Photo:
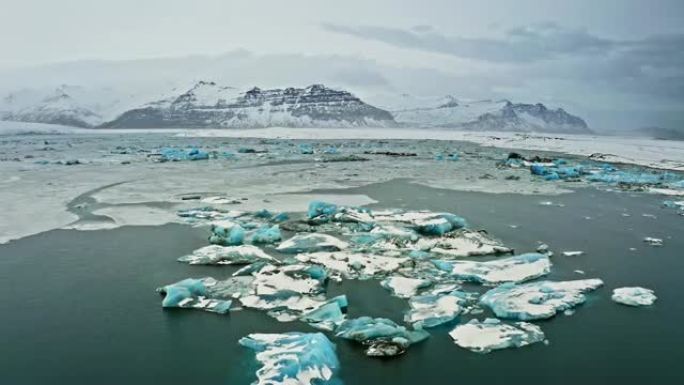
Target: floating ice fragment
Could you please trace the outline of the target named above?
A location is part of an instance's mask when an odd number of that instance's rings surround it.
[[[345,317],[343,311],[349,305],[345,295],[340,295],[325,302],[318,307],[303,314],[298,319],[309,324],[314,327],[323,330],[332,331],[344,321]]]
[[[481,322],[475,319],[465,324],[456,326],[449,334],[457,345],[478,353],[488,353],[494,350],[515,347],[521,347],[534,343],[544,341],[545,337],[540,327],[530,323],[524,322],[517,322],[513,324],[506,324],[497,319],[492,318],[488,318]]]
[[[657,298],[653,290],[640,287],[625,287],[614,289],[611,299],[618,303],[630,306],[648,306],[653,304]]]
[[[196,250],[191,254],[179,258],[178,261],[187,263],[192,265],[199,264],[249,264],[261,260],[278,263],[276,259],[267,254],[259,248],[251,245],[229,246],[209,245]]]
[[[499,241],[493,239],[482,232],[465,229],[462,229],[439,238],[422,238],[414,245],[418,249],[432,252],[443,257],[468,257],[512,253],[511,249],[502,245]]]
[[[312,145],[308,143],[303,143],[299,145],[300,154],[309,155],[314,153],[314,149]]]
[[[496,284],[506,282],[521,282],[533,279],[550,273],[551,264],[550,259],[546,255],[535,253],[529,253],[516,256],[484,262],[468,261],[458,260],[452,261],[434,260],[435,265],[440,269],[447,271],[454,277],[458,279],[486,284]]]
[[[563,251],[562,254],[563,256],[570,257],[580,256],[584,254],[584,252],[582,251]]]
[[[165,296],[162,302],[162,306],[166,308],[170,307],[191,308],[199,309],[222,314],[228,312],[232,303],[232,298],[237,298],[251,292],[252,277],[235,277],[222,281],[218,281],[212,278],[192,279],[186,279],[173,284],[158,288],[157,291]]]
[[[410,309],[405,316],[405,322],[412,324],[415,328],[428,328],[452,321],[465,310],[465,306],[471,297],[469,294],[459,291],[453,291],[447,293],[422,295],[412,297],[409,302]]]
[[[195,160],[205,160],[210,158],[208,153],[195,148],[187,150],[178,149],[174,148],[165,148],[160,151],[161,156],[159,160],[161,162],[172,161]]]
[[[314,265],[294,264],[292,265],[276,266],[268,265],[261,269],[255,276],[254,286],[257,295],[272,294],[285,290],[305,294],[315,294],[323,292],[323,285],[328,276],[322,267]]]
[[[426,331],[420,329],[414,330],[408,330],[405,326],[400,326],[388,319],[382,318],[373,318],[365,316],[344,321],[336,330],[336,336],[360,342],[367,346],[366,354],[370,356],[395,356],[403,353],[411,344],[419,342],[430,336]]]
[[[269,226],[264,224],[249,235],[249,239],[250,243],[265,244],[275,243],[281,240],[281,234],[280,229],[278,225]]]
[[[464,219],[451,213],[436,213],[428,211],[411,211],[407,212],[399,211],[391,211],[389,212],[374,212],[374,220],[381,222],[399,222],[409,225],[421,234],[428,235],[442,235],[451,231],[466,227],[466,223]]]
[[[239,344],[256,352],[256,359],[263,365],[256,372],[257,380],[253,385],[297,385],[334,384],[340,382],[335,376],[340,367],[334,346],[323,333],[305,333],[291,332],[280,334],[264,334],[254,333],[240,339]]]
[[[658,247],[663,246],[663,240],[659,238],[649,237],[645,237],[644,240],[644,242],[652,246],[654,246]]]
[[[381,282],[381,286],[391,291],[393,295],[403,298],[409,298],[416,295],[417,291],[421,289],[426,288],[432,285],[431,280],[416,278],[409,278],[401,276],[393,276],[385,279]]]
[[[298,234],[280,244],[276,249],[281,252],[293,254],[306,252],[329,251],[339,251],[347,248],[349,244],[330,235],[319,233],[312,233],[310,234]]]
[[[528,283],[519,285],[508,283],[487,291],[480,299],[480,303],[490,308],[499,318],[516,319],[525,321],[550,318],[558,313],[574,307],[585,302],[586,298],[583,293],[594,290],[603,285],[601,279],[585,279],[583,280],[559,281],[544,281]]]

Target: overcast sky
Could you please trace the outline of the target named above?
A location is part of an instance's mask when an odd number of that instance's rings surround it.
[[[517,101],[550,103],[584,115],[595,127],[614,128],[652,124],[676,128],[684,125],[684,1],[584,0],[562,1],[540,0],[459,1],[451,0],[395,1],[328,1],[108,0],[0,0],[0,68],[4,69],[0,84],[16,86],[17,73],[37,75],[32,78],[58,83],[79,82],[79,70],[88,63],[81,83],[125,76],[124,72],[115,73],[108,61],[127,60],[125,67],[132,77],[145,77],[145,69],[153,77],[190,73],[195,77],[217,77],[236,85],[296,85],[300,82],[323,81],[348,87],[364,95],[407,92],[422,95],[453,94],[461,98],[503,97]],[[136,66],[143,59],[184,57],[204,54],[191,60],[169,59]]]

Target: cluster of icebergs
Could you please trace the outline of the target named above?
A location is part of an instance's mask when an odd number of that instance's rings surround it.
[[[542,329],[529,321],[548,319],[560,313],[570,314],[574,308],[586,301],[586,294],[604,285],[600,278],[563,281],[535,280],[551,273],[552,263],[547,247],[539,252],[514,255],[513,251],[485,233],[468,228],[465,219],[450,213],[394,210],[376,211],[313,201],[305,217],[291,219],[285,213],[224,211],[208,208],[183,211],[178,214],[196,223],[210,225],[212,243],[177,260],[193,265],[243,265],[229,278],[221,281],[211,278],[187,279],[158,289],[164,296],[162,306],[199,309],[219,313],[248,308],[260,310],[282,322],[300,321],[333,337],[356,341],[364,347],[367,356],[395,356],[403,353],[412,345],[430,337],[428,329],[451,323],[456,324],[449,334],[458,346],[480,353],[546,341]],[[257,374],[260,383],[314,383],[332,381],[339,366],[333,345],[325,334],[315,333],[252,334],[239,342],[254,350],[263,366]],[[347,307],[352,306],[345,295],[326,297],[326,281],[331,280],[364,280],[375,279],[393,295],[408,301],[403,325],[389,319],[366,316],[347,318]],[[653,291],[641,288],[615,289],[613,301],[634,306],[651,304],[656,300]],[[485,289],[483,294],[465,290],[464,284]],[[488,310],[495,316],[478,320],[476,315]],[[466,315],[470,322],[460,322]]]

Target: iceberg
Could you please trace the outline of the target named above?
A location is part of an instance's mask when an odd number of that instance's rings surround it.
[[[314,154],[314,149],[312,145],[308,143],[303,143],[299,145],[299,150],[301,154],[308,155]]]
[[[259,248],[251,245],[229,246],[209,245],[196,250],[191,254],[178,258],[178,261],[194,265],[225,264],[250,264],[259,261],[268,261],[272,263],[279,263],[279,261],[267,254]]]
[[[280,229],[278,225],[269,226],[267,225],[263,225],[255,230],[254,232],[249,235],[249,242],[259,244],[270,244],[278,242],[281,240],[281,234]]]
[[[237,277],[222,281],[218,281],[212,278],[193,279],[191,278],[158,288],[157,291],[164,296],[162,303],[162,307],[167,308],[175,307],[184,308],[193,308],[223,314],[228,312],[232,304],[232,298],[236,298],[251,291],[250,287],[252,279],[251,277]]]
[[[398,269],[409,260],[409,258],[355,253],[351,253],[344,251],[338,252],[322,252],[303,254],[298,254],[295,258],[301,262],[318,264],[324,266],[331,274],[348,279],[367,279],[388,274]]]
[[[586,279],[582,280],[560,281],[543,281],[521,284],[507,283],[486,292],[480,299],[480,303],[491,309],[497,317],[525,321],[551,318],[559,312],[568,310],[587,301],[584,293],[595,290],[603,285],[603,281],[599,279]]]
[[[338,212],[338,206],[335,204],[319,201],[311,201],[308,208],[307,215],[309,219],[312,219],[322,217],[329,219]]]
[[[428,333],[422,329],[410,330],[403,326],[399,326],[394,322],[388,319],[382,318],[373,318],[366,316],[343,321],[336,330],[335,336],[360,342],[367,346],[366,355],[371,356],[395,356],[404,353],[411,344],[419,342],[429,337]]]
[[[345,295],[340,295],[325,302],[318,307],[303,314],[299,318],[299,320],[307,323],[313,327],[324,330],[332,331],[345,320],[345,315],[343,311],[347,308],[348,302]]]
[[[655,302],[657,298],[653,290],[640,287],[621,287],[613,290],[613,293],[611,299],[615,302],[630,306],[650,306]]]
[[[314,265],[295,264],[291,265],[279,266],[268,265],[259,270],[255,277],[254,284],[256,295],[266,295],[273,294],[284,290],[304,294],[317,294],[324,291],[323,285],[327,278],[327,274],[324,269],[319,266]]]
[[[268,334],[254,333],[240,339],[239,344],[252,350],[256,353],[256,360],[261,363],[261,367],[256,371],[257,381],[253,385],[300,385],[337,384],[341,383],[336,376],[340,366],[335,350],[335,346],[323,333],[307,333],[292,332],[280,334]]]
[[[646,243],[652,246],[658,247],[663,246],[663,240],[660,238],[648,237],[646,237],[642,240]]]
[[[161,162],[174,161],[193,160],[205,160],[210,158],[208,153],[195,148],[187,150],[178,149],[174,148],[165,148],[160,151],[161,156],[159,160]]]
[[[374,213],[374,219],[381,222],[399,222],[410,226],[423,235],[442,235],[451,231],[466,227],[465,219],[450,213],[438,213],[427,211],[410,211],[406,212],[399,210],[385,212],[378,212]]]
[[[405,316],[405,322],[411,324],[416,328],[427,328],[434,327],[449,322],[453,320],[465,311],[465,306],[469,301],[471,296],[467,293],[456,290],[446,293],[422,295],[412,297],[409,301],[410,309]]]
[[[316,252],[321,251],[339,251],[348,248],[348,243],[330,235],[319,233],[312,233],[310,234],[298,234],[280,244],[277,248],[279,252],[291,254]]]
[[[401,276],[392,276],[381,281],[381,286],[391,291],[393,295],[402,298],[409,298],[416,295],[418,290],[426,288],[432,285],[432,281],[427,279],[413,278],[409,278]]]
[[[522,347],[545,340],[545,335],[539,326],[525,322],[519,322],[512,324],[506,324],[497,319],[492,318],[488,318],[481,322],[475,319],[465,324],[456,326],[449,334],[457,345],[466,349],[479,353],[488,353],[494,350],[503,349],[513,347]]]
[[[454,277],[458,279],[485,284],[496,284],[508,282],[522,282],[537,278],[550,273],[551,265],[550,259],[546,255],[535,253],[528,253],[511,257],[484,262],[457,260],[452,261],[436,260],[432,262],[439,268],[448,272]]]
[[[240,245],[244,243],[245,232],[242,226],[239,224],[229,220],[225,220],[221,221],[216,221],[211,224],[211,231],[212,233],[209,239],[210,243],[228,246]]]

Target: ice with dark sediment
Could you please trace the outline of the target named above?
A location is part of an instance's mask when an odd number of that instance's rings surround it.
[[[422,329],[411,330],[397,324],[393,321],[383,318],[374,318],[365,316],[357,318],[346,320],[339,325],[335,332],[337,337],[353,340],[361,343],[367,347],[366,354],[370,356],[395,356],[404,353],[411,344],[419,342],[429,337],[428,333]]]

